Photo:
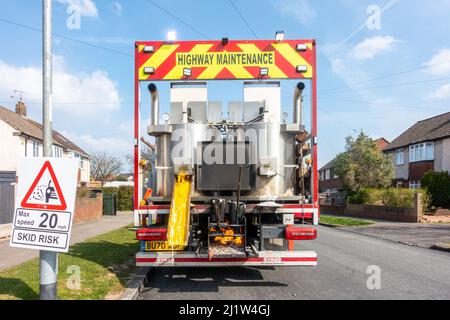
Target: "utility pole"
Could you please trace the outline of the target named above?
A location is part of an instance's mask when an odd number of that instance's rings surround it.
[[[52,157],[52,74],[52,0],[43,0],[43,74],[43,145],[44,157]],[[57,295],[58,260],[58,254],[55,252],[44,251],[40,250],[40,300],[57,300]]]

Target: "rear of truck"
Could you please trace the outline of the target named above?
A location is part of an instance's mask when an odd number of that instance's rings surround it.
[[[166,267],[237,266],[316,266],[317,252],[300,250],[302,242],[316,239],[319,216],[317,160],[316,48],[314,40],[248,41],[222,41],[136,42],[135,99],[135,178],[134,211],[140,250],[135,257],[138,266]],[[243,82],[243,101],[229,101],[226,107],[222,101],[208,101],[209,82],[215,80],[234,80]],[[140,141],[145,141],[140,128],[141,109],[140,96],[147,91],[150,98],[151,122],[145,133],[155,140],[154,161],[150,166],[141,156]],[[160,118],[159,81],[170,81],[170,110]],[[282,112],[282,80],[296,80],[294,84],[288,87],[293,98],[292,117]],[[306,96],[311,97],[309,102],[303,101]]]

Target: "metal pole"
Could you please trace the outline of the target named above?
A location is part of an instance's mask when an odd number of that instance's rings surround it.
[[[43,0],[43,145],[44,157],[52,157],[52,70],[52,0]],[[40,296],[41,300],[57,300],[57,285],[58,263],[58,256],[56,252],[40,251]]]

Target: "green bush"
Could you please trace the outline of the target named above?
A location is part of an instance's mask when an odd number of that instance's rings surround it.
[[[423,204],[425,208],[428,208],[430,204],[429,197],[425,190],[417,190],[394,188],[382,189],[364,188],[359,191],[353,193],[349,195],[349,202],[354,204],[377,205],[381,205],[399,207],[414,207],[414,196],[416,192],[422,192]]]
[[[379,198],[378,189],[363,188],[358,191],[350,193],[349,196],[349,202],[355,204],[374,204],[376,203],[376,199]]]
[[[133,198],[134,188],[130,186],[122,186],[118,188],[113,188],[109,187],[105,188],[102,189],[104,193],[111,193],[116,196],[117,202],[117,210],[120,211],[128,211],[133,210]]]
[[[381,200],[382,204],[389,206],[398,207],[414,207],[414,196],[417,190],[405,189],[401,188],[395,189],[397,188],[391,188],[384,190],[381,194]]]
[[[133,210],[133,198],[134,188],[132,187],[124,186],[120,186],[118,192],[117,207],[119,211],[128,211]]]
[[[431,205],[437,207],[441,207],[450,208],[450,177],[448,172],[436,172],[430,171],[426,173],[421,181],[422,186],[427,190],[431,197]]]

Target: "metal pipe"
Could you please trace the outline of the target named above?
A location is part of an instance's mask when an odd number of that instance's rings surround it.
[[[173,174],[173,169],[171,166],[170,148],[171,138],[170,134],[162,134],[156,138],[156,163],[155,167],[156,175],[156,193],[157,197],[169,197],[171,193]]]
[[[157,88],[155,84],[151,83],[148,87],[149,90],[151,95],[152,110],[151,111],[152,116],[151,119],[151,124],[154,125],[158,125],[159,123],[159,97]]]
[[[296,87],[295,89],[294,96],[294,103],[293,118],[293,122],[296,124],[301,124],[302,122],[302,95],[304,88],[305,90],[305,85],[303,82],[299,82]]]
[[[43,103],[43,143],[44,157],[52,157],[52,69],[52,0],[43,0],[42,4],[43,16]],[[57,300],[58,258],[57,252],[40,251],[40,300]]]

